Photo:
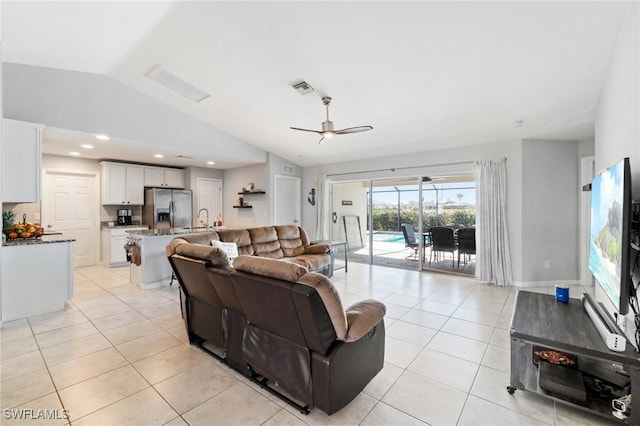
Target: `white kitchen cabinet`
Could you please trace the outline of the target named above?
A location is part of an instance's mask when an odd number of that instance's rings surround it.
[[[127,204],[144,205],[144,168],[139,166],[131,166],[127,165],[126,184]]]
[[[126,253],[124,249],[124,246],[129,236],[128,231],[141,230],[145,230],[149,228],[145,226],[135,227],[129,227],[103,228],[101,234],[101,258],[102,264],[106,267],[111,267],[126,266],[127,264]]]
[[[2,190],[2,201],[19,203],[32,202],[41,202],[41,165],[42,157],[41,148],[42,130],[44,126],[37,124],[7,119],[3,119],[2,138],[2,150],[1,154],[2,160],[1,168]]]
[[[149,187],[161,187],[183,189],[184,187],[184,170],[179,169],[156,167],[144,167],[144,186]]]
[[[164,169],[164,176],[165,186],[171,188],[183,189],[185,185],[184,184],[184,170],[174,169]]]
[[[131,165],[120,163],[102,162],[102,205],[140,205],[144,204],[144,168],[141,166]]]

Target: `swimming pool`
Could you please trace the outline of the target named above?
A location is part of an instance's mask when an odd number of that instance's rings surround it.
[[[378,242],[404,243],[404,237],[402,234],[374,232],[373,237],[373,241]]]

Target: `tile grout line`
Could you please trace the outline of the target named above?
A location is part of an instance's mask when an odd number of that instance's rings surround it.
[[[149,388],[153,389],[168,405],[176,413],[176,417],[170,420],[171,421],[179,417],[183,420],[182,415],[176,411],[174,407],[161,395],[149,381],[116,346],[91,319],[85,313],[80,307],[74,304],[77,308],[106,340],[108,341],[111,346],[127,363],[127,365],[118,367],[91,377],[69,386],[70,387],[87,381],[124,367],[129,366],[134,369],[149,386],[149,387],[125,396],[93,411],[75,420],[77,421],[88,416],[117,403],[136,394],[144,391]],[[94,281],[90,278],[83,274],[88,280],[127,305],[132,310],[140,314],[136,309],[114,294],[97,282]],[[108,315],[104,317],[96,318],[95,319],[105,318],[113,315]],[[166,348],[163,352],[173,348]],[[55,382],[53,382],[53,376],[51,379],[55,387]],[[69,418],[69,423],[71,426],[71,419]],[[72,359],[77,359],[82,357],[77,357]],[[60,398],[59,393],[58,396]]]

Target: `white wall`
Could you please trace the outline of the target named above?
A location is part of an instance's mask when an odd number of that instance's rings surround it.
[[[271,210],[270,206],[271,192],[271,180],[269,174],[269,165],[266,163],[258,165],[224,170],[223,192],[224,196],[223,205],[223,225],[228,226],[247,227],[266,226],[271,223]],[[254,195],[246,196],[244,201],[252,205],[251,209],[232,208],[238,204],[239,193],[249,182],[253,182],[255,189],[263,190],[267,193],[263,195],[258,194]]]
[[[592,138],[586,139],[578,141],[578,155],[581,159],[583,157],[594,156],[595,154],[595,140]]]
[[[522,280],[538,283],[560,280],[565,284],[576,284],[579,280],[579,264],[578,260],[579,250],[579,196],[580,192],[578,146],[578,141],[558,141],[526,140],[523,143],[522,180],[523,195],[522,216]],[[549,269],[545,268],[545,262],[549,262]]]
[[[601,171],[625,157],[629,157],[633,180],[633,193],[634,199],[640,199],[640,93],[639,85],[640,77],[639,65],[640,57],[639,2],[633,2],[625,15],[602,89],[599,97],[596,111],[595,134],[595,145],[596,171]]]
[[[640,25],[639,21],[640,5],[634,1],[625,15],[597,105],[595,128],[595,145],[596,171],[600,171],[624,157],[629,157],[632,174],[633,199],[640,199],[640,93],[639,89],[640,73]],[[612,313],[614,308],[597,285],[596,288],[596,300],[605,304]],[[633,313],[626,316],[627,334],[634,340],[633,335],[635,328],[633,321]]]

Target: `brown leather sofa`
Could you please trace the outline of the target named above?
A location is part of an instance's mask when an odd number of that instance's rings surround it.
[[[318,273],[310,272],[303,265],[262,257],[245,255],[237,257],[232,268],[228,266],[226,254],[215,247],[189,242],[179,238],[173,240],[167,248],[167,253],[181,286],[183,315],[191,343],[199,345],[274,393],[306,412],[311,407],[315,407],[331,415],[349,403],[383,367],[385,335],[384,318],[385,308],[380,302],[369,300],[356,303],[345,310],[336,291],[328,278]]]
[[[196,234],[181,236],[187,242],[209,245],[211,240],[218,240],[224,242],[233,242],[238,246],[238,255],[249,255],[272,258],[295,263],[305,267],[310,271],[316,271],[331,277],[333,270],[333,258],[328,244],[311,244],[305,230],[301,227],[293,225],[279,225],[241,229],[226,229]]]

